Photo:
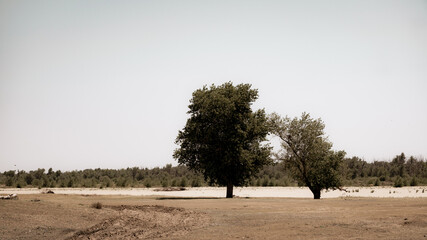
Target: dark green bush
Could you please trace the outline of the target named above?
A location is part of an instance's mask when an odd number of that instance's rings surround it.
[[[379,186],[381,184],[379,179],[377,178],[374,184],[374,186]]]
[[[152,187],[151,179],[145,179],[144,181],[144,185],[147,189],[148,188]]]
[[[397,188],[399,188],[403,186],[403,182],[401,177],[397,177],[395,181],[393,186]]]
[[[414,177],[411,179],[410,186],[417,186],[418,185],[418,181],[417,181],[416,177]]]
[[[191,181],[191,187],[200,187],[201,185],[200,179],[196,178],[193,178]]]
[[[188,178],[184,177],[180,179],[182,180],[181,181],[179,185],[181,187],[187,187],[188,182],[187,184],[187,179]]]

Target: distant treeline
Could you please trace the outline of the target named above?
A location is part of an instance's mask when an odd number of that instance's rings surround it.
[[[45,169],[40,169],[28,172],[11,170],[0,173],[0,187],[15,187],[19,188],[26,187],[51,188],[58,187],[77,187],[98,188],[121,187],[190,187],[210,186],[201,175],[196,173],[183,166],[177,166],[173,167],[170,163],[161,168],[157,167],[152,169],[136,167],[116,170],[112,169],[93,169],[79,170],[63,172],[59,170],[55,171],[51,168],[46,171]],[[427,163],[424,158],[417,158],[412,156],[408,158],[403,153],[393,158],[392,162],[384,161],[376,161],[369,163],[357,157],[345,158],[341,168],[343,186],[393,186],[397,187],[408,186],[427,185]],[[257,175],[252,178],[248,184],[250,186],[298,186],[298,183],[292,179],[290,172],[279,162],[273,165],[265,166]]]

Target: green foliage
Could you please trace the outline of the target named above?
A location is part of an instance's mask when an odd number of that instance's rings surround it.
[[[411,179],[410,186],[417,186],[418,185],[418,181],[417,181],[416,177],[414,177]]]
[[[191,187],[200,187],[201,185],[201,180],[198,178],[193,178],[191,181]]]
[[[253,174],[257,173],[263,166],[269,163],[270,147],[260,144],[265,141],[268,133],[267,119],[264,110],[252,111],[251,105],[258,97],[258,91],[251,88],[250,84],[242,84],[235,86],[230,82],[217,86],[213,85],[209,88],[204,87],[195,91],[189,105],[189,112],[190,116],[183,130],[179,132],[175,142],[181,146],[175,150],[174,157],[181,164],[203,174],[206,180],[213,184],[227,186],[227,197],[231,197],[228,190],[233,186],[241,186],[247,184]]]
[[[185,177],[181,178],[181,180],[179,186],[182,187],[187,187],[188,182],[186,177]]]
[[[398,185],[404,186],[409,184],[427,184],[427,162],[422,158],[416,158],[411,156],[408,160],[402,152],[402,154],[396,155],[391,162],[383,161],[376,161],[369,163],[357,157],[345,158],[341,173],[345,181],[345,185],[358,186],[368,186],[373,183],[369,181],[374,177],[377,178],[381,181],[380,185],[389,186],[394,186],[397,178],[400,177],[401,181]]]
[[[196,173],[185,166],[165,166],[167,167],[150,169],[144,168],[134,168],[111,170],[113,169],[88,169],[80,171],[61,172],[61,171],[43,173],[40,177],[40,179],[36,179],[34,175],[36,171],[7,171],[0,174],[0,186],[5,187],[31,187],[40,188],[44,185],[50,187],[67,187],[69,183],[73,187],[90,187],[101,188],[119,187],[115,184],[124,179],[128,182],[127,187],[145,187],[145,179],[149,180],[150,187],[163,187],[167,179],[170,185],[177,188],[180,184],[183,176],[187,179],[186,187],[211,186],[208,181],[207,183],[201,174]],[[357,157],[345,158],[340,170],[341,177],[345,186],[367,186],[376,185],[379,179],[379,186],[394,186],[398,176],[390,177],[391,170],[394,166],[392,162],[381,161],[377,161],[369,163]],[[291,169],[287,168],[283,162],[263,166],[258,173],[253,175],[248,182],[248,186],[298,186],[298,182],[294,180],[291,173]],[[403,179],[401,176],[401,186],[408,185],[427,185],[427,162],[422,158],[411,157],[406,159],[404,166]],[[28,184],[27,179],[32,179],[31,184]],[[132,179],[135,171],[137,172],[134,180]],[[139,175],[144,177],[137,181]]]
[[[342,185],[340,173],[341,164],[345,155],[345,151],[340,151],[336,152],[331,150],[332,144],[328,140],[324,133],[324,123],[319,119],[312,119],[308,113],[303,113],[301,117],[292,119],[288,118],[282,118],[276,114],[270,115],[270,125],[273,133],[279,137],[282,141],[282,147],[284,151],[278,158],[284,162],[286,167],[290,169],[293,176],[298,180],[301,185],[303,184],[308,187],[313,193],[315,198],[320,198],[321,189],[338,188]]]
[[[147,189],[148,188],[152,187],[151,179],[147,178],[144,180],[144,185]]]
[[[67,182],[67,187],[71,188],[72,187],[74,186],[73,179],[69,179],[68,184]]]
[[[34,178],[33,175],[29,174],[26,174],[25,179],[26,184],[31,185]]]
[[[5,182],[5,185],[9,187],[13,186],[14,182],[12,177],[8,177]]]
[[[112,183],[111,179],[107,176],[103,176],[99,178],[100,182],[100,185],[103,187],[112,187]]]
[[[375,181],[374,186],[380,186],[380,184],[381,184],[379,179],[377,178]]]
[[[263,187],[268,186],[269,181],[268,177],[264,177],[264,179],[262,181],[262,185]]]
[[[401,177],[397,177],[395,181],[393,186],[397,188],[399,188],[403,186],[403,184],[404,186],[403,181]]]
[[[25,187],[25,184],[23,182],[19,181],[18,181],[16,185],[16,188],[20,188]]]
[[[163,179],[161,182],[162,187],[164,188],[169,186],[169,181],[167,179]]]
[[[177,185],[177,180],[178,179],[174,178],[171,183],[172,188],[173,187],[176,187]]]
[[[121,178],[117,179],[116,184],[117,187],[125,187],[129,186],[129,184],[128,179],[124,177],[119,177]]]

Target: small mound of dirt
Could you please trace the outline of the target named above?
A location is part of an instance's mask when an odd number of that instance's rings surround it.
[[[49,189],[45,189],[47,190],[42,191],[42,194],[53,194],[55,193],[51,190]]]
[[[170,237],[177,237],[182,236],[193,229],[199,228],[207,225],[209,221],[208,217],[204,214],[191,211],[181,208],[177,208],[154,205],[133,206],[127,205],[122,205],[118,206],[103,206],[106,208],[110,208],[119,212],[119,216],[110,218],[87,229],[75,233],[70,239],[148,239]]]
[[[9,200],[17,200],[18,198],[17,194],[11,194],[4,196],[0,196],[0,199]]]

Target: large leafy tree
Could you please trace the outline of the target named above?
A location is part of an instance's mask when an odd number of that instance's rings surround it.
[[[280,138],[282,142],[282,151],[277,154],[278,159],[282,160],[291,171],[294,177],[302,184],[307,186],[312,192],[315,199],[320,199],[321,189],[334,189],[338,188],[342,185],[339,172],[340,166],[345,155],[345,151],[335,151],[331,150],[332,144],[325,135],[324,131],[325,125],[321,119],[312,119],[308,113],[303,113],[301,118],[297,118],[291,119],[287,117],[283,118],[276,114],[270,115],[270,123],[272,128],[272,132]]]
[[[179,132],[175,142],[181,147],[175,150],[174,155],[178,162],[192,169],[202,173],[209,182],[227,187],[227,198],[233,198],[233,186],[241,186],[247,183],[248,179],[259,171],[262,166],[270,162],[270,147],[262,142],[266,140],[269,129],[266,116],[264,110],[252,111],[251,105],[258,97],[258,91],[251,88],[251,84],[240,84],[236,86],[229,82],[219,86],[213,85],[209,88],[205,86],[201,89],[194,91],[189,107],[190,116],[183,130]]]

